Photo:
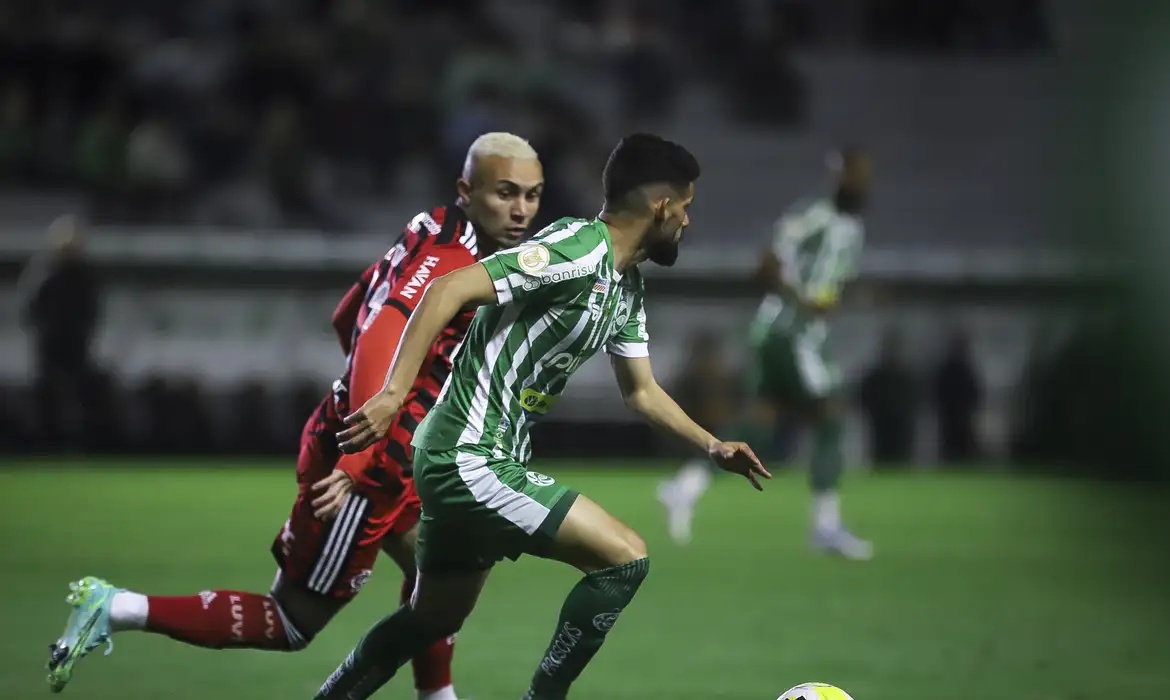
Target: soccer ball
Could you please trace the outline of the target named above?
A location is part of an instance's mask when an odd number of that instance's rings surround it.
[[[851,696],[844,691],[834,686],[822,683],[811,682],[802,684],[792,688],[781,695],[777,700],[854,700]]]

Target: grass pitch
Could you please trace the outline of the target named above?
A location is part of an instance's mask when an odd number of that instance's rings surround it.
[[[644,534],[654,566],[646,585],[575,688],[574,698],[771,700],[799,681],[821,680],[842,686],[860,700],[1069,700],[1098,697],[1170,698],[1166,659],[1170,593],[1154,576],[1170,545],[1140,528],[1167,501],[1165,492],[1007,476],[929,475],[856,476],[849,479],[845,502],[850,524],[876,542],[876,560],[861,565],[817,556],[806,550],[807,494],[800,474],[779,474],[760,495],[735,478],[719,479],[699,511],[694,544],[682,550],[669,543],[654,492],[660,466],[631,464],[619,471],[582,463],[537,466],[594,498]],[[0,562],[0,698],[23,700],[49,696],[43,670],[48,646],[64,624],[66,583],[89,573],[144,593],[186,594],[214,587],[266,591],[275,567],[267,548],[287,515],[294,489],[291,469],[253,463],[40,461],[10,461],[0,466]],[[373,620],[395,607],[400,574],[385,557],[361,595],[309,648],[296,654],[198,650],[155,635],[119,634],[111,657],[96,652],[80,663],[65,696],[80,699],[168,698],[173,700],[309,698]],[[561,600],[578,576],[559,564],[529,559],[497,567],[479,607],[460,637],[454,670],[461,695],[477,700],[514,700],[520,696],[551,635]],[[408,669],[378,697],[414,698]]]

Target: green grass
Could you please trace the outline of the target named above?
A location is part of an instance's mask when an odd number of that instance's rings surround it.
[[[873,563],[853,564],[812,555],[805,547],[807,497],[801,477],[784,473],[759,495],[736,479],[720,479],[701,508],[694,545],[682,551],[669,544],[653,493],[660,470],[592,470],[580,465],[545,465],[548,472],[592,496],[642,533],[651,547],[653,574],[577,687],[574,697],[773,700],[784,688],[811,679],[842,685],[859,700],[1071,699],[1097,697],[1153,698],[1170,696],[1170,672],[1166,671],[1167,597],[1151,578],[1153,564],[1167,552],[1164,540],[1136,536],[1129,524],[1154,514],[1165,493],[1003,476],[861,476],[851,479],[845,505],[852,524],[878,545]],[[0,468],[0,552],[0,698],[45,698],[45,651],[65,620],[65,583],[91,572],[139,591],[181,595],[215,587],[265,591],[275,568],[267,549],[286,515],[294,487],[289,471],[244,464],[228,469],[178,461],[160,469],[41,461]],[[308,649],[296,655],[192,649],[154,635],[123,634],[109,658],[95,654],[80,664],[67,696],[94,700],[165,697],[176,700],[308,698],[372,621],[394,607],[400,575],[385,558],[361,596]],[[457,686],[475,700],[518,699],[549,638],[560,603],[577,576],[565,567],[532,558],[498,567],[476,612],[461,635],[456,658]],[[380,695],[389,698],[413,698],[408,671]]]

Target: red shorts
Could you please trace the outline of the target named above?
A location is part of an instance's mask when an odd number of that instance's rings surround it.
[[[289,518],[274,542],[272,551],[284,578],[312,592],[329,597],[351,598],[358,592],[370,575],[386,535],[402,536],[419,522],[421,506],[408,465],[401,465],[388,454],[410,453],[409,442],[404,446],[396,443],[388,450],[384,444],[359,455],[342,455],[337,448],[335,435],[343,426],[330,396],[325,398],[306,423],[303,429],[297,466],[298,493]],[[354,487],[334,520],[325,522],[315,517],[311,503],[315,496],[311,491],[312,484],[328,476],[342,459],[378,460],[381,488]]]

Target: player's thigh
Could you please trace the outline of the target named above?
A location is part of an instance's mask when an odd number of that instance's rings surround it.
[[[548,555],[557,532],[578,494],[549,476],[529,470],[518,462],[473,449],[438,452],[415,450],[414,481],[423,505],[417,546],[419,571],[426,573],[435,573],[483,570],[504,559],[515,560],[525,554]]]
[[[554,536],[552,544],[545,557],[571,565],[585,573],[622,565],[644,558],[648,555],[645,542],[636,532],[589,498],[579,495],[572,504]]]
[[[382,542],[382,551],[392,558],[407,578],[414,578],[416,571],[416,558],[419,524],[421,512],[420,500],[414,488],[412,480],[406,480],[403,485],[403,489],[397,499],[389,518],[387,535]]]
[[[307,419],[301,433],[297,462],[297,477],[299,482],[310,484],[327,476],[331,473],[340,456],[335,434],[343,425],[336,413],[331,396],[326,396]]]
[[[306,595],[345,602],[356,596],[371,574],[383,541],[389,530],[390,503],[381,494],[350,491],[335,519],[324,521],[313,515],[312,494],[303,482],[289,517],[274,541],[271,550],[280,570],[282,585],[300,588]]]
[[[391,558],[406,577],[414,577],[416,569],[416,548],[418,533],[417,525],[399,535],[393,534],[387,536],[382,542],[382,551]]]

